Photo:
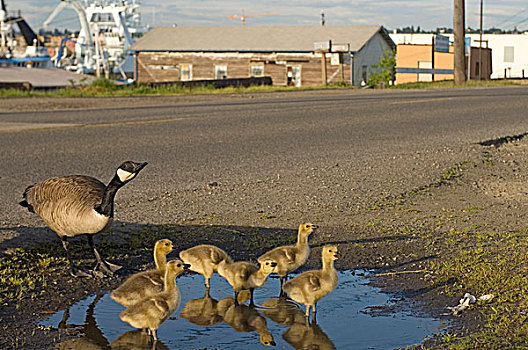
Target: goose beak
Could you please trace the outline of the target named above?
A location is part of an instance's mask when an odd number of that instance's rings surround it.
[[[144,162],[142,163],[134,163],[134,168],[132,172],[135,173],[137,173],[141,171],[148,163],[149,162]]]

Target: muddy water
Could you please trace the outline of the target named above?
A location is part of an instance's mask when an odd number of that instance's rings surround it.
[[[279,290],[279,280],[271,277],[264,287],[255,291],[255,301],[262,308],[251,308],[244,305],[237,308],[233,306],[232,289],[222,278],[215,275],[211,280],[211,298],[200,298],[204,295],[203,277],[198,275],[179,277],[177,281],[182,297],[180,308],[173,316],[162,324],[158,331],[157,349],[243,349],[264,348],[263,344],[270,345],[276,344],[278,349],[388,349],[420,343],[428,336],[441,330],[443,324],[438,320],[401,313],[376,312],[376,317],[369,311],[382,309],[395,303],[391,297],[368,285],[368,278],[361,273],[354,275],[350,270],[339,273],[339,285],[332,293],[318,303],[317,324],[306,324],[304,317],[304,307],[300,308],[295,304],[275,297]],[[69,310],[61,311],[40,323],[45,326],[77,328],[84,337],[58,344],[59,348],[80,349],[149,349],[153,348],[146,334],[136,330],[120,320],[119,314],[125,308],[111,300],[108,293],[90,297],[75,304]]]

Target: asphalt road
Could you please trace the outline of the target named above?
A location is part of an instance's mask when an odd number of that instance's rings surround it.
[[[91,107],[15,112],[1,112],[6,100],[0,99],[0,183],[1,229],[4,239],[16,236],[18,226],[42,226],[42,222],[17,205],[26,186],[50,177],[72,174],[90,174],[105,182],[111,178],[116,167],[124,160],[145,161],[150,163],[135,180],[119,192],[118,199],[118,219],[130,222],[161,224],[213,213],[222,221],[251,225],[264,225],[255,218],[241,214],[252,202],[276,211],[287,211],[296,203],[304,201],[329,206],[345,198],[347,202],[364,203],[388,194],[396,194],[434,180],[441,171],[481,151],[475,143],[504,136],[521,134],[528,131],[528,87],[456,89],[432,91],[353,91],[349,90],[233,96],[165,98],[146,97],[128,105],[126,99],[88,100]],[[209,201],[206,196],[216,184],[225,189],[224,197]],[[272,189],[259,183],[283,182]],[[193,202],[193,192],[203,200]],[[27,99],[19,99],[21,110]],[[316,183],[312,178],[322,176]]]

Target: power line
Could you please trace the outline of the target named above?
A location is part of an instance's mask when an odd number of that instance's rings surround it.
[[[528,11],[528,7],[527,7],[522,10],[518,12],[514,15],[511,16],[507,18],[501,22],[495,25],[498,27],[508,22],[513,20],[515,17],[519,16],[525,12]]]

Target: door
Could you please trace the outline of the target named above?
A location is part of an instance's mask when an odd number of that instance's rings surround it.
[[[301,85],[301,67],[299,66],[287,66],[287,85],[290,86],[300,87]]]

